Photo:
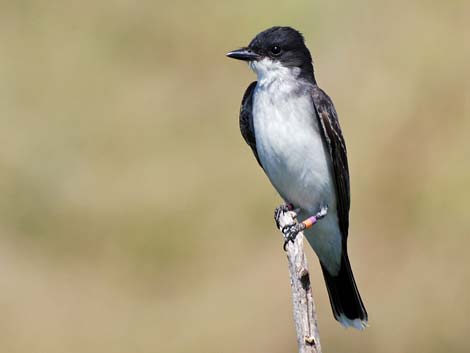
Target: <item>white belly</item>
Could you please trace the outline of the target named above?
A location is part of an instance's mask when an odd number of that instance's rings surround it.
[[[329,153],[321,135],[311,99],[308,94],[302,95],[279,92],[274,88],[260,86],[256,88],[254,96],[253,113],[257,152],[262,165],[271,182],[284,200],[291,203],[296,207],[300,207],[299,221],[318,212],[321,206],[328,205],[328,215],[306,232],[307,238],[322,262],[333,274],[339,267],[341,248],[341,234],[339,230],[336,209],[336,196],[334,184],[332,177]]]

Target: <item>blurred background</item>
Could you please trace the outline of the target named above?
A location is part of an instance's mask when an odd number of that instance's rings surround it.
[[[469,236],[470,128],[470,2],[462,0],[447,2],[413,1],[236,1],[61,1],[20,0],[0,2],[0,351],[11,353],[169,352],[174,353],[296,352],[287,267],[280,234],[276,230],[271,214],[280,201],[239,134],[238,111],[243,91],[255,77],[245,64],[224,58],[227,51],[247,44],[255,34],[272,25],[290,25],[303,31],[314,58],[318,84],[333,97],[348,145],[352,183],[352,203],[349,245],[351,262],[370,317],[370,328],[363,332],[346,330],[334,321],[316,256],[308,249],[324,352],[469,352],[470,276]]]

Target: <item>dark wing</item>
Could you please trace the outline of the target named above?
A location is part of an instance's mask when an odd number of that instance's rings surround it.
[[[350,200],[350,185],[346,146],[341,130],[338,119],[337,114],[332,101],[328,95],[317,86],[315,85],[312,91],[312,96],[318,118],[323,131],[323,135],[328,146],[333,168],[333,172],[336,186],[337,202],[337,206],[340,229],[343,235],[344,242],[348,236]]]
[[[257,160],[262,168],[257,152],[255,135],[253,121],[253,115],[252,111],[253,107],[253,95],[257,82],[255,81],[250,84],[245,92],[241,103],[239,119],[240,129],[242,135],[246,142],[251,148]]]

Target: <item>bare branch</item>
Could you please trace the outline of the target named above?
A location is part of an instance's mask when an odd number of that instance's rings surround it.
[[[298,348],[298,353],[321,353],[320,339],[317,322],[315,305],[313,298],[308,268],[307,259],[303,247],[303,243],[304,237],[303,233],[299,233],[294,242],[289,242],[286,248],[292,293],[294,320],[297,334]],[[293,223],[296,215],[293,211],[289,211],[283,213],[280,217],[280,231],[285,225]]]

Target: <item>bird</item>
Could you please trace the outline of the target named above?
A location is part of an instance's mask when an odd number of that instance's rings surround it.
[[[253,153],[255,158],[285,203],[275,209],[275,220],[279,227],[279,217],[282,212],[295,209],[299,223],[293,223],[281,228],[286,240],[285,247],[301,230],[319,259],[334,317],[343,326],[362,330],[368,326],[368,315],[357,287],[350,264],[347,248],[350,202],[350,181],[346,145],[332,99],[317,85],[312,57],[302,34],[292,27],[275,26],[258,33],[247,46],[228,52],[226,57],[246,61],[258,78],[250,84],[243,95],[239,116],[240,132]]]

